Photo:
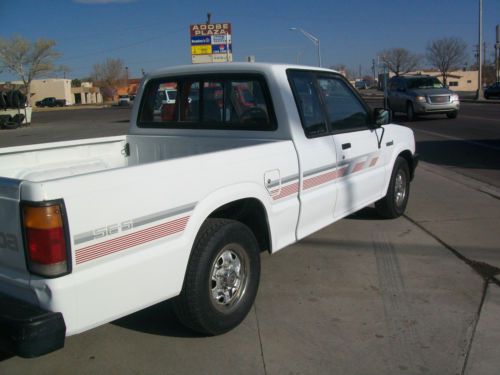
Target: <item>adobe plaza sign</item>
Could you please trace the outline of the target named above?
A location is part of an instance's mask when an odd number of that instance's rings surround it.
[[[192,64],[205,63],[228,62],[232,61],[231,23],[216,23],[214,24],[196,24],[190,25],[191,48],[192,60]]]
[[[216,24],[195,24],[190,26],[191,37],[198,36],[224,35],[231,34],[231,23],[218,23]]]

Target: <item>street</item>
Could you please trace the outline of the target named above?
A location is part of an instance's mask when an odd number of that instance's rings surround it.
[[[463,103],[458,119],[450,120],[443,116],[432,116],[409,123],[401,113],[394,121],[414,129],[421,162],[412,185],[407,214],[395,220],[380,220],[371,206],[336,223],[273,255],[261,254],[262,270],[260,289],[254,307],[242,325],[227,334],[216,337],[200,337],[183,328],[173,315],[169,300],[84,333],[67,338],[65,349],[31,360],[0,354],[0,374],[129,374],[437,374],[497,374],[500,363],[498,354],[500,297],[500,104]],[[130,109],[113,108],[36,112],[31,127],[0,131],[0,147],[83,138],[126,134]],[[371,106],[381,106],[381,100],[368,100]]]

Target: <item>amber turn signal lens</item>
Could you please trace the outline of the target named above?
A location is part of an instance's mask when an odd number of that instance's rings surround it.
[[[25,206],[23,209],[24,224],[26,228],[39,229],[53,229],[63,227],[61,214],[59,205],[52,205],[54,206],[37,207],[29,206]]]

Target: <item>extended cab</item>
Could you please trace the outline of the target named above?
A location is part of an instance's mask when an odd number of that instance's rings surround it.
[[[314,232],[374,202],[381,216],[392,219],[404,213],[417,160],[412,130],[389,123],[388,110],[371,110],[342,76],[332,70],[299,66],[233,63],[229,64],[178,67],[158,71],[145,77],[133,107],[129,135],[73,141],[0,149],[0,347],[23,357],[38,356],[62,347],[66,336],[76,334],[173,297],[179,320],[192,329],[207,335],[224,333],[239,324],[250,310],[258,289],[260,269],[259,251],[277,252]],[[158,109],[158,100],[163,101],[165,86],[176,91],[175,103],[168,103],[168,115]]]

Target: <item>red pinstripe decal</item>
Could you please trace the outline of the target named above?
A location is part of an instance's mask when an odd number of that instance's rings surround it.
[[[282,187],[280,193],[277,195],[273,196],[273,200],[275,200],[283,198],[289,196],[293,194],[298,193],[298,182],[295,182],[295,183]]]
[[[305,190],[313,188],[320,185],[328,183],[338,178],[342,178],[348,174],[349,166],[353,164],[346,164],[338,168],[316,176],[304,179],[303,184],[303,189]],[[273,200],[277,200],[298,192],[298,182],[290,185],[283,187],[278,195],[273,196]],[[355,173],[360,171],[364,169],[367,162],[366,160],[355,163],[350,173]],[[377,156],[371,159],[368,167],[371,167],[377,164],[379,157]],[[271,191],[271,195],[275,193],[279,190]]]
[[[366,161],[364,161],[356,163],[351,173],[355,173],[362,170],[364,168],[365,162]]]
[[[76,263],[79,264],[117,252],[121,251],[149,242],[177,233],[182,232],[185,228],[190,217],[189,215],[181,218],[132,233],[96,244],[92,245],[76,250]]]
[[[310,178],[304,180],[303,185],[303,189],[306,190],[317,186],[323,184],[327,183],[336,179],[344,176],[348,168],[348,164],[335,170],[327,172],[323,174]]]

